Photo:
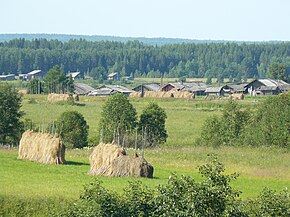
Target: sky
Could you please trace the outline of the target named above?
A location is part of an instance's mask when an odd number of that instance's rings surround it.
[[[178,38],[209,40],[259,41],[268,41],[272,40],[283,41],[290,41],[290,0],[172,0],[1,0],[0,9],[0,34],[9,33],[38,33],[61,34],[94,35],[124,36],[127,37],[146,37],[150,38],[155,37]]]

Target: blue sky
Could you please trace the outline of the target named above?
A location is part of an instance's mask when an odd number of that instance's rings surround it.
[[[250,41],[258,41],[279,40],[290,41],[290,0],[174,0],[57,0],[2,0],[0,10],[0,33],[50,33],[65,34],[98,35],[126,36],[137,37],[164,37],[198,39],[229,40]]]

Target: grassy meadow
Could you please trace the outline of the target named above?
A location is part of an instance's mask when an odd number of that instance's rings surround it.
[[[194,140],[199,137],[202,125],[206,119],[212,115],[220,115],[225,100],[205,101],[202,97],[195,100],[173,99],[130,99],[139,115],[148,103],[153,101],[166,110],[168,118],[166,125],[169,137],[167,142],[160,147],[146,150],[145,157],[154,167],[154,179],[140,179],[143,183],[152,187],[165,183],[172,172],[179,174],[190,175],[198,180],[202,178],[198,173],[198,166],[206,163],[207,155],[213,153],[217,154],[219,160],[225,164],[227,173],[239,172],[241,177],[232,182],[232,186],[242,192],[241,197],[243,199],[256,197],[265,186],[277,190],[281,190],[287,187],[290,188],[290,154],[289,150],[268,147],[252,148],[247,146],[243,147],[223,147],[217,148],[194,146]],[[17,160],[17,148],[7,149],[1,148],[0,153],[0,217],[1,211],[12,207],[10,201],[28,201],[25,209],[30,209],[29,204],[39,204],[44,203],[48,205],[43,212],[49,212],[50,206],[61,207],[68,201],[77,200],[84,184],[96,179],[86,174],[89,170],[89,164],[88,157],[93,149],[81,150],[66,150],[66,165],[44,165],[34,162]],[[80,101],[78,106],[55,103],[48,103],[45,95],[24,95],[22,109],[25,113],[24,117],[33,120],[37,126],[46,125],[51,121],[57,119],[63,111],[76,110],[83,114],[90,127],[89,134],[91,144],[97,144],[99,135],[98,124],[102,108],[106,98],[96,97],[80,97]],[[136,178],[121,177],[98,177],[103,183],[106,188],[119,192],[130,182]],[[253,99],[249,98],[240,103],[246,109],[254,108],[263,98],[257,98],[253,104]],[[42,214],[36,212],[36,216]],[[133,151],[129,149],[129,153]]]

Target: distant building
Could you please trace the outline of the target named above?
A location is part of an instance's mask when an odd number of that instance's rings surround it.
[[[245,93],[251,95],[251,96],[260,95],[276,95],[282,92],[286,92],[290,90],[290,84],[282,80],[266,79],[256,79],[245,86]]]
[[[95,89],[92,87],[86,84],[82,83],[74,83],[74,93],[80,95],[87,95],[96,90],[97,89]]]
[[[46,73],[47,72],[45,72],[41,70],[34,70],[26,74],[19,74],[19,79],[24,80],[30,81],[31,80],[35,78],[42,79],[43,79],[43,78]]]
[[[143,97],[145,92],[150,91],[160,91],[160,85],[157,83],[150,83],[148,84],[143,84],[136,86],[138,87],[133,88],[133,90],[137,92],[141,92],[141,97]]]
[[[69,78],[71,76],[73,80],[81,79],[80,78],[80,72],[71,72],[67,74],[66,77]]]
[[[113,72],[115,73],[110,73],[108,76],[108,80],[111,81],[119,81],[121,77],[120,78],[120,73],[118,72]]]
[[[93,91],[88,95],[93,96],[108,96],[113,95],[117,93],[121,93],[127,96],[129,96],[133,91],[125,87],[118,85],[106,85],[102,86]]]
[[[10,74],[6,75],[0,75],[0,80],[7,80],[5,81],[10,80],[15,80],[15,74]]]
[[[209,87],[207,88],[206,88],[205,92],[207,96],[224,96],[225,94],[225,90],[224,92],[223,87]]]
[[[182,91],[187,91],[191,93],[193,93],[198,96],[199,95],[205,95],[205,91],[207,87],[207,86],[205,83],[201,82],[176,82],[174,83],[169,83],[161,87],[161,91],[169,92]]]

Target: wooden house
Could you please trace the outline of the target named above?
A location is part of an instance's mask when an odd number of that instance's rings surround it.
[[[107,78],[108,78],[109,81],[119,81],[121,77],[119,72],[113,72],[115,73],[110,73]]]
[[[225,95],[225,91],[224,91],[223,87],[209,87],[207,88],[206,88],[205,92],[207,96],[223,96]]]
[[[117,93],[121,93],[127,96],[131,95],[129,94],[133,92],[135,92],[134,91],[122,86],[118,85],[105,85],[98,88],[90,93],[88,94],[91,96],[109,96]]]
[[[276,95],[282,92],[285,92],[290,90],[290,84],[289,84],[286,82],[281,80],[267,79],[256,79],[245,86],[245,93],[251,95],[251,96],[260,95]]]
[[[143,97],[145,92],[150,91],[160,91],[160,85],[157,83],[151,83],[149,84],[143,84],[136,86],[138,87],[133,88],[133,91],[139,92],[141,93],[141,97]]]
[[[71,76],[73,80],[81,79],[80,78],[80,72],[71,72],[67,74],[66,77],[69,78]]]
[[[11,80],[15,80],[15,74],[10,74],[6,75],[0,75],[0,80],[5,80],[6,81]]]
[[[92,87],[86,84],[82,83],[74,83],[74,93],[80,95],[87,95],[94,91],[96,90]]]

